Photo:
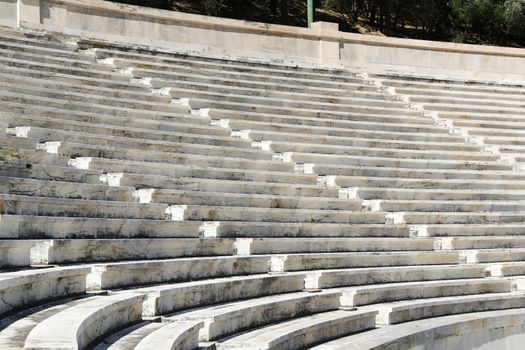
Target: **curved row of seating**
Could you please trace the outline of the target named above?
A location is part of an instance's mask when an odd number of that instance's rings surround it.
[[[523,279],[525,264],[525,191],[525,175],[517,165],[472,138],[471,130],[444,121],[455,108],[457,91],[496,102],[476,105],[498,107],[502,115],[520,112],[519,98],[525,87],[436,81],[334,70],[169,53],[77,38],[75,44],[56,34],[0,29],[0,310],[0,349],[304,349],[379,348],[417,333],[420,328],[459,327],[492,317],[515,322],[525,306]],[[418,100],[433,85],[443,103]],[[458,108],[458,114],[481,114],[473,107]],[[514,143],[512,134],[498,134],[502,142]],[[415,341],[399,349],[420,345]]]

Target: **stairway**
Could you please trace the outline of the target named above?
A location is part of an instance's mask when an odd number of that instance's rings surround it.
[[[520,145],[525,86],[439,80],[380,73],[300,67],[161,52],[78,38],[0,28],[0,349],[305,349],[381,349],[390,343],[416,338],[416,330],[466,325],[489,319],[513,321],[525,308],[525,176]]]

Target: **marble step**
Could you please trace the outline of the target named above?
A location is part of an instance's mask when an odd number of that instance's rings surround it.
[[[160,204],[147,204],[127,202],[92,200],[71,199],[27,196],[23,195],[0,194],[0,201],[2,209],[2,214],[15,215],[58,216],[82,217],[103,218],[140,219],[169,220],[171,216],[168,205]]]
[[[41,63],[33,60],[27,57],[11,57],[2,55],[0,58],[0,63],[6,66],[19,68],[40,70],[45,72],[56,73],[71,76],[76,76],[88,78],[101,79],[123,83],[124,82],[129,82],[129,77],[118,73],[109,72],[108,70],[98,71],[91,68],[88,69],[80,67],[73,67],[65,66],[59,63]]]
[[[312,168],[312,172],[321,175],[359,176],[363,176],[372,178],[377,177],[402,178],[407,178],[433,180],[439,179],[485,180],[524,180],[525,176],[517,172],[496,170],[453,169],[413,169],[393,167],[377,166],[363,166],[359,167],[342,165],[320,164],[314,164]]]
[[[251,150],[231,148],[225,148],[202,145],[194,146],[191,144],[175,144],[171,144],[174,148],[178,148],[181,152],[179,152],[175,149],[170,152],[165,152],[158,150],[144,150],[129,148],[121,148],[117,145],[100,148],[93,139],[92,145],[88,144],[69,142],[46,142],[37,146],[41,150],[51,153],[58,154],[63,157],[85,158],[96,157],[113,161],[150,162],[154,162],[158,164],[177,165],[187,165],[203,167],[234,169],[244,169],[254,171],[258,169],[265,171],[271,171],[289,173],[294,173],[294,164],[271,160],[268,153],[264,153],[258,156],[251,158]]]
[[[198,112],[206,113],[210,117],[214,119],[225,119],[255,121],[265,121],[271,123],[291,124],[316,126],[349,128],[349,126],[357,124],[356,122],[384,123],[404,125],[419,125],[426,126],[434,124],[432,120],[421,116],[402,115],[390,114],[386,109],[384,114],[379,115],[366,113],[357,113],[350,111],[343,113],[337,113],[329,111],[319,113],[312,117],[297,116],[292,113],[285,115],[278,115],[274,114],[245,111],[241,112],[230,109],[210,108],[204,108]]]
[[[2,153],[0,153],[0,161],[4,163],[14,163],[25,164],[29,168],[43,164],[54,166],[63,167],[68,165],[68,159],[57,156],[59,155],[41,152],[37,152],[36,149],[37,140],[30,140],[35,147],[32,149],[26,149],[18,147],[11,147],[13,144],[12,139],[15,137],[7,136],[9,137],[0,136],[0,144],[2,147]],[[9,142],[9,146],[5,146],[4,140]]]
[[[11,272],[3,272],[0,277],[0,293],[1,297],[0,308],[0,314],[5,316],[17,310],[46,302],[46,301],[78,295],[85,293],[86,289],[85,281],[87,275],[92,269],[87,266],[72,266],[68,267],[62,267],[44,268],[23,270]],[[2,331],[0,331],[0,347],[3,348],[2,341]]]
[[[9,38],[3,36],[0,40],[0,49],[4,50],[15,51],[21,53],[35,55],[35,57],[46,58],[53,58],[59,60],[63,59],[74,62],[80,62],[86,64],[97,64],[96,59],[77,52],[70,47],[55,45],[48,43],[50,47],[43,45],[46,43],[39,41],[40,42],[35,41],[31,42]]]
[[[497,248],[493,249],[467,250],[462,252],[462,258],[468,263],[487,263],[508,262],[512,262],[525,261],[525,248]]]
[[[189,126],[208,126],[210,122],[209,118],[196,115],[189,115],[186,110],[180,112],[160,114],[123,117],[100,113],[94,114],[84,111],[74,110],[70,110],[65,106],[49,106],[21,103],[10,100],[3,100],[0,105],[0,112],[8,114],[23,115],[46,118],[55,118],[61,120],[83,122],[94,122],[98,124],[104,124],[121,126],[135,128],[140,128],[156,130],[164,128],[169,129],[177,126],[177,124],[185,124]],[[173,126],[169,123],[176,123]]]
[[[115,127],[142,129],[146,131],[154,130],[158,132],[167,131],[179,131],[191,133],[199,133],[221,135],[225,136],[231,133],[227,130],[208,126],[209,122],[208,118],[185,115],[182,114],[171,121],[167,121],[143,118],[124,117],[118,117],[99,114],[91,115],[79,114],[64,114],[64,113],[48,111],[47,116],[45,111],[37,110],[33,112],[27,108],[23,113],[16,113],[2,112],[1,119],[15,126],[21,124],[25,119],[29,125],[47,127],[51,127],[51,125],[59,125],[62,127],[74,123],[78,123],[78,127],[91,125],[95,128],[98,125],[111,125]]]
[[[525,201],[514,201],[506,200],[492,201],[460,200],[456,200],[452,202],[449,200],[436,200],[431,199],[427,200],[380,200],[377,204],[382,211],[393,212],[407,211],[438,212],[499,212],[512,211],[517,212],[525,209]]]
[[[507,115],[499,115],[495,116],[490,114],[482,113],[468,113],[468,114],[452,112],[440,112],[439,116],[453,121],[454,125],[463,125],[474,125],[479,124],[490,125],[492,124],[499,125],[505,128],[511,128],[512,123],[515,123],[519,125],[524,122],[524,118],[521,114]]]
[[[262,208],[301,209],[345,210],[362,210],[362,200],[343,200],[335,198],[312,197],[258,194],[222,192],[200,191],[177,190],[155,189],[139,189],[135,195],[141,202],[148,203],[183,203],[187,205],[210,206],[258,207]]]
[[[494,201],[522,201],[525,197],[525,191],[518,189],[515,190],[507,189],[481,189],[463,190],[445,189],[423,189],[401,188],[403,189],[389,188],[360,187],[355,190],[357,195],[352,197],[364,199],[379,200],[386,198],[390,200],[425,201]]]
[[[69,160],[69,165],[73,167],[82,169],[99,170],[109,173],[129,173],[145,175],[169,176],[229,180],[252,181],[258,181],[276,183],[286,183],[300,185],[316,185],[316,176],[306,174],[294,173],[290,173],[282,171],[250,170],[231,168],[215,168],[203,166],[195,166],[188,164],[173,164],[154,162],[119,160],[115,160],[103,158],[87,157],[82,157]]]
[[[26,178],[0,176],[0,194],[7,194],[41,197],[80,199],[111,201],[138,201],[134,197],[135,189],[128,187],[118,187],[103,185],[85,183],[43,180]]]
[[[490,276],[495,277],[511,277],[511,280],[516,283],[517,288],[520,290],[522,289],[523,277],[523,270],[525,266],[525,261],[510,261],[506,262],[498,262],[482,263],[477,265],[485,266],[487,271]]]
[[[335,96],[357,97],[364,98],[384,98],[386,95],[377,91],[377,87],[364,85],[357,83],[349,83],[344,86],[330,85],[315,87],[317,86],[310,86],[306,87],[300,84],[296,84],[292,81],[280,82],[253,80],[240,75],[236,78],[211,75],[206,73],[200,74],[198,70],[185,72],[179,72],[171,71],[169,77],[163,78],[151,78],[150,83],[153,88],[161,88],[173,86],[173,79],[176,78],[178,83],[185,87],[214,86],[223,87],[228,86],[235,91],[242,91],[246,93],[251,90],[256,91],[271,91],[275,93],[309,94]],[[113,62],[124,68],[129,66],[130,62],[121,64],[117,59]]]
[[[522,86],[511,86],[500,84],[496,85],[482,84],[467,84],[463,81],[445,81],[427,80],[423,79],[421,80],[413,79],[410,77],[399,77],[382,77],[381,81],[384,86],[403,87],[417,88],[421,91],[429,88],[434,89],[439,89],[443,91],[452,91],[479,93],[488,93],[514,96],[512,95],[520,96],[525,94],[525,91]],[[370,74],[370,76],[374,76],[374,74]]]
[[[176,215],[180,220],[201,220],[206,221],[210,220],[223,221],[247,221],[280,222],[339,223],[372,224],[385,223],[385,214],[377,212],[367,212],[340,210],[291,209],[271,209],[265,208],[205,206],[182,205]]]
[[[96,73],[100,73],[107,72],[112,73],[110,68],[106,65],[102,64],[102,62],[98,62],[94,59],[70,50],[59,50],[51,48],[47,49],[41,46],[37,47],[30,45],[21,45],[14,43],[7,43],[3,41],[0,46],[0,51],[5,58],[15,59],[21,61],[27,61],[33,63],[37,63],[49,65],[59,65],[63,67],[88,69]]]
[[[499,131],[499,136],[504,137],[508,133],[506,137],[510,137],[513,135],[510,131],[517,131],[519,126],[523,123],[523,115],[518,113],[510,114],[497,114],[499,115],[481,112],[471,112],[467,113],[463,112],[454,112],[442,111],[438,113],[440,118],[450,120],[451,124],[460,127],[468,132],[468,128],[472,129],[472,134],[478,133],[479,135],[483,135],[482,133],[487,125],[488,126],[492,127],[497,131]],[[514,129],[510,126],[513,124],[517,124]]]
[[[38,324],[31,330],[26,339],[24,349],[60,349],[73,348],[84,349],[97,338],[111,331],[139,321],[141,317],[142,303],[145,297],[144,295],[123,292],[107,296],[100,296],[58,312]]]
[[[36,85],[27,86],[27,82],[20,83],[12,81],[4,81],[0,83],[0,91],[5,92],[39,98],[62,99],[74,103],[82,102],[97,105],[119,108],[132,108],[145,111],[170,112],[181,110],[178,106],[171,104],[171,100],[165,100],[161,102],[150,102],[133,99],[113,97],[108,94],[104,96],[93,94],[78,93],[73,91],[47,87],[43,87]],[[0,73],[0,77],[4,76]]]
[[[218,278],[236,276],[267,273],[270,256],[216,256],[214,257],[201,257],[153,260],[133,261],[95,264],[92,272],[87,278],[87,286],[89,290],[100,290],[172,282],[184,282],[202,279]]]
[[[423,232],[424,236],[443,237],[466,236],[480,237],[481,236],[491,236],[495,237],[506,236],[520,236],[525,228],[525,225],[521,223],[495,223],[493,224],[446,224],[422,226],[420,231]]]
[[[9,129],[9,124],[6,122],[0,120],[2,124],[2,129],[4,129],[4,133],[0,134],[0,144],[2,147],[2,149],[11,149],[14,153],[18,150],[22,152],[25,151],[35,151],[38,140],[29,138],[18,138],[7,134],[7,130]],[[3,153],[8,153],[7,151]],[[2,155],[6,156],[5,154]],[[1,119],[1,113],[0,116]]]
[[[98,218],[74,217],[21,215],[12,215],[0,214],[0,237],[4,239],[41,239],[45,238],[66,239],[90,238],[95,239],[136,238],[199,238],[200,222],[175,221],[140,219],[114,219],[106,218],[102,220]]]
[[[442,249],[469,250],[476,249],[497,249],[520,248],[525,248],[525,238],[518,236],[485,236],[463,237],[449,237],[443,238],[435,243],[441,244]]]
[[[371,285],[386,283],[419,282],[441,280],[448,280],[475,278],[482,278],[486,276],[488,267],[471,264],[458,265],[441,265],[399,266],[339,269],[314,271],[307,274],[305,281],[305,289],[317,289]]]
[[[507,129],[500,129],[496,128],[490,129],[482,127],[476,128],[478,127],[467,127],[465,128],[470,135],[475,136],[489,136],[494,138],[503,141],[507,138],[512,138],[510,139],[516,138],[523,137],[524,134],[522,129],[519,129],[519,125],[517,124],[513,130]]]
[[[258,350],[288,350],[303,349],[322,342],[375,328],[375,323],[376,311],[356,311],[338,310],[313,315],[295,319],[260,328],[231,337],[216,344],[217,350],[239,350],[243,349]]]
[[[278,255],[272,256],[270,264],[270,270],[274,272],[310,270],[326,269],[345,268],[401,266],[428,265],[442,265],[457,264],[459,261],[459,253],[454,251],[441,251],[431,252],[419,251],[417,252],[407,251],[401,252],[366,252],[348,253],[298,254]]]
[[[525,122],[515,119],[511,121],[503,120],[485,120],[470,119],[466,118],[464,119],[459,116],[456,118],[452,118],[455,126],[458,126],[464,128],[474,128],[474,130],[485,128],[507,130],[523,130],[525,127]]]
[[[237,239],[237,254],[281,254],[304,253],[325,253],[348,252],[396,251],[434,251],[434,239],[399,238],[387,238],[383,237],[379,238],[332,238],[328,237],[316,238],[305,238],[301,237],[291,238],[254,238]]]
[[[272,106],[284,108],[291,108],[301,110],[329,110],[341,112],[348,109],[354,112],[360,112],[369,113],[379,108],[386,110],[390,110],[395,113],[404,113],[405,104],[400,101],[381,99],[357,98],[347,97],[343,98],[324,96],[300,96],[286,95],[274,96],[270,93],[266,93],[254,94],[252,89],[252,94],[246,94],[235,90],[229,89],[227,85],[220,89],[216,89],[212,86],[198,86],[194,87],[190,86],[186,88],[175,81],[168,86],[170,95],[175,98],[190,98],[190,104],[191,99],[217,101],[227,101],[231,103],[252,104],[255,106]],[[413,112],[409,109],[405,109],[409,112],[407,116]],[[206,107],[201,105],[192,107]]]
[[[132,74],[136,77],[147,78],[152,87],[157,89],[164,88],[180,87],[189,90],[200,90],[204,91],[209,86],[216,92],[226,91],[227,92],[234,92],[240,95],[251,96],[256,96],[261,95],[275,98],[285,96],[292,100],[302,99],[308,95],[316,96],[321,100],[328,96],[344,98],[348,99],[355,98],[366,100],[389,101],[393,101],[389,96],[381,92],[378,92],[376,87],[362,84],[363,83],[349,83],[343,85],[318,81],[304,80],[297,84],[292,80],[282,81],[254,80],[242,74],[237,77],[222,77],[215,74],[211,75],[193,71],[183,72],[173,72],[168,76],[158,71],[145,71],[140,69],[132,68]],[[232,88],[225,91],[225,87]],[[309,83],[306,85],[301,85],[304,83]]]
[[[97,114],[104,114],[122,117],[148,117],[157,118],[166,115],[168,116],[173,115],[177,116],[177,113],[187,113],[189,108],[175,105],[171,107],[172,111],[160,111],[135,109],[130,106],[126,107],[121,107],[98,104],[92,104],[81,101],[72,101],[61,98],[57,98],[34,96],[16,93],[17,92],[2,91],[0,97],[0,106],[4,105],[5,100],[7,105],[14,103],[40,106],[51,107],[49,108],[71,109],[83,112],[89,112]]]
[[[135,349],[137,345],[142,339],[158,329],[164,326],[164,324],[160,322],[147,321],[143,321],[129,327],[123,329],[105,337],[100,342],[93,346],[93,350],[126,350]],[[197,344],[192,344],[186,348],[193,349],[197,348]],[[156,345],[152,348],[160,348],[160,345]],[[195,336],[195,339],[198,340],[198,332]]]
[[[77,53],[69,52],[69,57],[64,54],[64,51],[52,50],[44,50],[41,48],[37,48],[25,45],[19,46],[2,43],[0,46],[0,51],[5,58],[12,58],[22,60],[27,60],[32,62],[36,62],[44,64],[61,65],[64,67],[91,69],[95,72],[106,71],[110,71],[109,67],[98,62],[92,58],[88,61],[86,56],[83,57]],[[62,54],[54,54],[58,52]],[[30,48],[29,50],[24,48]]]
[[[228,302],[233,302],[253,298],[286,293],[299,292],[303,290],[305,274],[299,273],[290,273],[288,274],[275,274],[271,275],[265,274],[209,279],[171,284],[164,284],[140,289],[140,293],[146,293],[147,297],[144,303],[143,315],[149,317],[184,311],[188,309],[203,308],[208,305],[213,305]]]
[[[177,99],[183,98],[187,98],[190,106],[195,109],[206,108],[228,109],[240,112],[251,112],[266,113],[280,115],[291,115],[305,117],[314,117],[326,111],[326,116],[344,113],[348,110],[355,113],[375,114],[380,115],[385,112],[385,109],[380,107],[357,107],[343,106],[339,108],[332,108],[328,105],[312,106],[317,108],[300,108],[299,104],[287,104],[283,106],[270,104],[273,101],[265,100],[261,101],[257,104],[253,101],[243,101],[242,99],[226,98],[229,96],[217,96],[209,95],[205,96],[193,94],[187,91],[171,91],[172,96]],[[388,109],[386,113],[390,114],[414,116],[422,116],[421,112],[408,109],[399,108],[397,109]]]
[[[105,131],[116,135],[117,136],[92,133],[93,132],[75,131],[78,130],[97,131],[96,125],[90,125],[86,127],[81,126],[75,127],[72,122],[70,125],[64,124],[58,129],[46,128],[31,126],[18,126],[7,130],[7,133],[14,136],[31,138],[36,139],[42,142],[52,141],[57,141],[57,137],[62,141],[70,141],[84,143],[97,138],[97,135],[103,141],[108,140],[126,145],[130,144],[135,145],[143,143],[156,145],[160,144],[169,150],[170,143],[192,143],[204,145],[215,146],[236,147],[249,149],[252,145],[248,141],[234,138],[217,136],[209,136],[205,134],[189,134],[182,132],[156,132],[153,130],[129,128],[120,130],[101,125],[99,131]],[[63,130],[66,126],[70,127],[73,130]],[[254,150],[250,150],[246,153],[258,153]]]
[[[476,170],[512,170],[514,166],[495,161],[473,161],[451,160],[415,159],[363,156],[350,156],[308,153],[304,153],[292,151],[289,154],[291,161],[298,163],[333,164],[343,165],[364,166],[392,167],[405,168],[425,169]]]
[[[113,44],[109,45],[103,42],[87,40],[83,39],[78,42],[79,47],[86,48],[96,48],[94,54],[99,58],[113,57],[125,60],[133,60],[138,64],[155,64],[163,66],[169,66],[176,63],[182,63],[187,66],[198,67],[202,68],[209,67],[217,67],[221,70],[228,71],[256,71],[265,74],[272,71],[273,75],[281,72],[284,74],[304,74],[317,77],[322,80],[341,80],[345,81],[351,78],[354,79],[358,78],[357,74],[353,71],[340,68],[326,68],[314,66],[308,66],[300,67],[294,64],[285,62],[252,60],[248,59],[244,60],[230,59],[223,57],[195,55],[190,55],[186,52],[169,52],[158,50],[155,55],[141,50],[131,50],[126,46]]]
[[[522,322],[524,310],[520,308],[503,308],[503,310],[483,311],[461,314],[422,319],[379,328],[358,334],[340,338],[311,348],[313,350],[339,350],[362,349],[379,350],[393,344],[402,348],[408,348],[412,346],[422,346],[430,341],[432,342],[443,339],[453,340],[449,345],[454,346],[464,346],[466,341],[463,337],[456,337],[457,334],[461,334],[470,329],[480,330],[472,334],[475,339],[468,337],[474,346],[485,346],[487,342],[482,335],[503,329],[513,328],[514,324]],[[510,337],[516,333],[510,332]],[[515,344],[519,343],[518,339]]]
[[[57,239],[43,242],[45,246],[41,250],[41,254],[34,258],[32,263],[40,265],[74,263],[84,263],[108,261],[119,261],[149,259],[166,259],[171,258],[228,255],[233,255],[235,252],[233,239],[219,238],[157,238],[105,239],[87,239]]]
[[[339,103],[355,99],[366,100],[389,101],[394,100],[387,94],[371,90],[367,91],[332,88],[318,88],[312,87],[307,89],[300,85],[267,83],[256,81],[252,81],[241,78],[237,80],[217,78],[213,76],[201,75],[197,72],[189,74],[181,74],[175,86],[172,74],[169,79],[165,80],[161,79],[154,79],[150,82],[153,87],[167,87],[176,86],[178,88],[187,89],[212,91],[218,93],[232,93],[236,95],[241,95],[274,98],[282,98],[292,100],[305,100],[318,102]]]
[[[90,184],[100,184],[101,171],[80,170],[67,166],[62,166],[43,164],[27,163],[22,159],[21,160],[5,161],[0,161],[0,176],[49,181],[55,181],[70,182]],[[42,155],[37,152],[36,155]]]
[[[341,298],[343,306],[352,307],[389,302],[430,298],[446,297],[492,293],[502,293],[511,291],[511,281],[504,279],[481,278],[479,279],[465,279],[417,282],[408,282],[381,284],[362,286],[358,286],[350,288],[342,289],[343,294]]]
[[[150,95],[151,93],[150,88],[143,84],[134,84],[129,82],[129,80],[118,81],[79,75],[75,74],[71,75],[66,72],[62,73],[51,71],[47,71],[38,66],[29,67],[21,65],[20,66],[2,65],[0,68],[0,73],[14,75],[21,77],[36,79],[43,81],[51,81],[59,83],[75,84],[78,86],[85,86],[93,89],[99,87],[103,89],[119,90],[123,93],[129,92],[144,95]]]
[[[438,126],[419,123],[419,119],[413,121],[413,124],[409,125],[401,123],[395,123],[384,121],[369,121],[364,115],[361,119],[355,120],[336,121],[328,123],[324,126],[320,125],[309,125],[294,123],[293,120],[289,120],[290,116],[281,117],[276,116],[271,119],[267,118],[250,118],[252,119],[231,118],[230,123],[231,127],[237,130],[245,129],[264,130],[272,130],[279,131],[278,126],[282,129],[290,132],[294,132],[302,133],[303,130],[317,129],[325,131],[327,135],[345,136],[352,135],[351,131],[378,131],[391,132],[395,134],[412,133],[427,133],[433,136],[437,133],[444,134],[448,134],[448,129]],[[213,107],[208,113],[213,119],[217,119],[213,112]],[[234,116],[237,114],[233,111],[228,114]],[[258,115],[266,116],[266,114],[259,113]],[[329,121],[324,118],[320,120]],[[227,117],[222,119],[229,119]],[[420,118],[422,120],[428,120]]]
[[[433,111],[446,111],[457,112],[466,114],[471,113],[481,113],[498,115],[503,114],[510,114],[510,115],[523,113],[523,109],[518,107],[505,107],[494,105],[496,106],[485,106],[477,104],[474,105],[470,104],[466,104],[452,103],[447,100],[446,103],[444,101],[435,103],[425,103],[424,105],[425,109]]]
[[[0,28],[2,36],[0,38],[4,43],[14,43],[31,47],[47,49],[53,49],[57,51],[61,51],[67,53],[73,53],[76,48],[62,41],[65,37],[56,36],[57,33],[50,34],[43,32],[27,31],[19,29],[15,30],[11,28],[3,27]]]
[[[447,90],[436,88],[430,86],[424,89],[420,89],[408,87],[398,87],[395,89],[396,93],[410,96],[410,99],[414,101],[431,102],[442,100],[449,101],[466,101],[474,103],[472,104],[486,105],[490,106],[494,103],[504,105],[520,104],[522,100],[519,95],[503,94],[484,92],[470,92],[466,91],[464,92]]]
[[[56,166],[67,166],[68,160],[59,157],[55,154],[48,154],[35,151],[39,140],[30,138],[20,138],[4,134],[0,136],[0,144],[2,151],[0,154],[0,161],[4,164],[23,164],[29,168],[33,165],[44,164],[48,164]],[[6,170],[2,167],[1,171]]]
[[[439,190],[443,191],[447,189],[459,191],[476,190],[525,190],[525,181],[521,180],[512,180],[508,179],[502,180],[482,179],[478,180],[470,179],[435,179],[392,177],[345,176],[336,176],[334,181],[337,186],[342,187],[375,188],[378,192],[380,188],[411,189],[414,190]]]
[[[515,101],[503,99],[502,97],[497,98],[494,96],[484,96],[484,98],[474,97],[468,98],[457,96],[449,96],[443,97],[429,94],[425,91],[419,92],[421,93],[410,94],[410,101],[426,104],[428,103],[433,104],[446,104],[464,106],[476,106],[479,108],[485,107],[487,109],[491,110],[494,108],[525,108],[525,104],[521,103],[522,101],[515,100]]]
[[[290,293],[282,295],[267,296],[243,301],[238,301],[182,312],[172,316],[168,315],[164,318],[177,322],[193,320],[204,322],[204,326],[199,333],[199,341],[210,341],[257,327],[285,320],[337,309],[339,305],[340,292],[323,291],[318,293]]]
[[[139,174],[131,173],[109,173],[102,176],[100,180],[104,183],[114,186],[129,186],[141,189],[146,189],[153,188],[162,191],[166,190],[210,192],[221,193],[236,193],[241,194],[285,196],[312,197],[326,197],[332,199],[338,198],[338,189],[312,184],[301,184],[268,182],[264,182],[264,177],[259,179],[255,178],[255,174],[248,178],[236,177],[222,179],[218,178],[204,178],[177,176],[176,172],[173,176],[167,175],[157,175],[154,173]],[[206,176],[203,169],[202,172],[197,172],[195,176]]]
[[[463,213],[453,212],[404,212],[402,215],[404,223],[409,224],[484,224],[491,223],[495,224],[512,223],[519,223],[525,221],[525,212],[520,211],[516,212],[509,211],[507,212],[467,212]],[[396,221],[395,217],[393,220]]]
[[[0,348],[8,350],[17,350],[24,349],[25,342],[28,335],[39,323],[67,308],[83,303],[94,297],[89,294],[91,297],[82,296],[66,297],[40,305],[24,309],[12,315],[3,318],[0,324],[1,329],[0,334]]]
[[[110,47],[100,47],[97,45],[95,52],[95,56],[100,59],[107,58],[113,58],[113,64],[118,67],[130,66],[135,66],[146,69],[163,70],[170,72],[175,72],[184,67],[190,67],[198,71],[214,70],[220,72],[228,72],[257,74],[268,77],[308,78],[314,80],[325,81],[348,82],[362,82],[361,78],[356,77],[355,73],[346,70],[338,69],[328,69],[303,67],[299,67],[287,64],[256,62],[210,58],[199,56],[189,56],[185,54],[169,53],[162,53],[152,56],[151,54],[134,51],[130,51],[126,47],[124,50],[117,48],[113,45]],[[89,42],[85,46],[90,47]]]
[[[426,151],[385,148],[377,148],[346,146],[324,145],[320,144],[302,143],[291,141],[287,142],[279,141],[274,141],[270,139],[268,146],[272,151],[281,153],[286,152],[294,152],[335,155],[340,156],[349,155],[358,156],[381,157],[386,157],[410,159],[447,160],[460,161],[458,160],[469,161],[496,161],[499,156],[488,154],[484,154],[478,151],[470,153],[464,152],[457,152],[440,150],[432,151]]]
[[[288,141],[297,136],[297,143],[300,140],[310,141],[310,143],[332,143],[336,145],[347,145],[355,139],[362,140],[372,143],[380,144],[392,140],[393,144],[412,145],[417,142],[421,143],[420,147],[424,147],[427,142],[442,144],[449,147],[448,143],[464,143],[464,139],[455,135],[449,135],[446,131],[429,133],[419,132],[400,132],[385,130],[385,127],[379,122],[379,130],[374,129],[361,122],[356,122],[354,129],[343,128],[307,126],[263,121],[229,120],[228,126],[234,130],[239,130],[256,140],[274,140],[270,137],[265,136],[275,134],[275,141]],[[342,142],[344,137],[349,139],[347,143]]]
[[[154,94],[147,90],[142,91],[130,89],[125,89],[123,85],[118,88],[101,84],[92,86],[82,83],[68,82],[67,80],[51,79],[53,76],[42,72],[31,70],[27,70],[19,71],[15,70],[11,71],[8,67],[0,67],[0,75],[4,83],[20,85],[30,85],[42,89],[56,89],[60,91],[66,91],[70,94],[77,95],[85,95],[94,97],[98,96],[107,97],[114,99],[118,99],[133,100],[139,102],[143,102],[165,104],[171,103],[171,96]]]
[[[136,350],[163,349],[196,349],[198,346],[198,339],[199,331],[203,328],[203,323],[198,321],[188,321],[184,322],[174,322],[165,324],[160,328],[153,331],[138,342],[134,348]]]
[[[423,300],[399,302],[392,305],[387,305],[379,310],[378,319],[378,323],[385,325],[412,321],[425,318],[467,313],[495,310],[522,308],[525,306],[525,297],[522,290],[517,292],[495,293],[490,293],[479,295],[473,295],[446,297]]]
[[[0,268],[9,270],[20,267],[27,268],[28,266],[33,265],[33,259],[35,247],[40,246],[45,244],[45,242],[34,240],[0,240]]]
[[[223,237],[254,238],[280,238],[303,237],[332,237],[336,238],[345,237],[409,237],[410,233],[410,227],[397,225],[373,224],[339,223],[316,223],[306,222],[302,223],[292,222],[272,222],[224,221],[216,221],[203,224],[204,235]]]
[[[147,77],[173,81],[177,81],[181,79],[181,74],[185,75],[194,73],[198,71],[200,75],[208,77],[238,80],[246,80],[269,83],[294,84],[298,86],[309,87],[322,88],[349,89],[347,90],[359,89],[364,85],[361,79],[341,76],[342,81],[332,76],[328,79],[319,80],[314,77],[290,77],[265,73],[263,74],[255,74],[246,72],[230,71],[225,71],[222,67],[219,69],[212,69],[206,68],[197,70],[185,64],[179,65],[171,72],[167,66],[157,67],[154,69],[143,68],[134,65],[130,62],[127,64],[120,64],[117,60],[116,64],[124,69],[133,66],[132,73],[135,78]]]
[[[483,137],[484,143],[487,145],[498,145],[519,146],[525,146],[525,142],[523,137],[522,135],[510,136],[503,136],[505,137],[488,135]]]

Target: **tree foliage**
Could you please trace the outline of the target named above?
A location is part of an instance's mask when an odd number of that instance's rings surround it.
[[[525,0],[414,0],[410,1],[402,0],[324,0],[325,6],[340,13],[345,22],[350,28],[354,28],[364,20],[369,26],[389,35],[430,38],[464,42],[475,42],[498,43],[525,39]]]

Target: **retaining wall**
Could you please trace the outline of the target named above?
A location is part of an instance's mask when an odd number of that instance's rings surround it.
[[[340,32],[336,23],[316,22],[312,28],[306,28],[258,23],[188,14],[113,3],[99,0],[0,0],[0,25],[15,26],[26,28],[53,31],[90,38],[130,44],[141,44],[165,50],[190,51],[209,54],[267,60],[304,65],[318,65],[332,67],[356,67],[365,70],[396,71],[404,74],[427,75],[449,78],[521,81],[525,78],[525,50],[520,49],[459,44],[381,37]]]

